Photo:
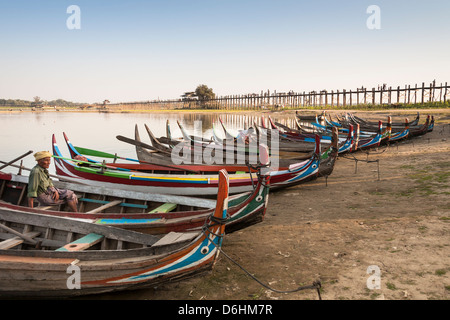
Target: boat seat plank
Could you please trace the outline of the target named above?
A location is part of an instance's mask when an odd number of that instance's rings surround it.
[[[127,203],[123,203],[122,201],[122,203],[118,205],[122,207],[138,208],[142,209],[146,209],[149,207],[146,205],[141,204]]]
[[[3,250],[9,249],[21,244],[25,241],[23,238],[17,236],[0,242],[0,249]],[[30,238],[34,238],[40,235],[40,232],[26,232],[28,233],[24,233],[24,235]]]
[[[85,213],[90,213],[90,214],[99,212],[106,209],[117,205],[123,202],[120,200],[116,200],[107,203],[99,207],[94,209],[87,212]]]
[[[58,204],[54,205],[44,206],[38,206],[37,209],[44,210],[50,210],[50,209],[59,211],[60,209],[60,205]]]
[[[98,234],[92,233],[89,234],[81,238],[63,246],[63,247],[56,249],[56,251],[79,251],[87,249],[91,247],[99,242],[103,240],[104,236]]]
[[[177,204],[171,203],[166,203],[162,205],[149,212],[150,214],[155,213],[167,213],[173,210],[177,207]]]
[[[148,207],[147,205],[130,203],[122,202],[121,203],[120,201],[119,206],[124,207],[139,208],[143,209],[147,209]],[[106,204],[110,203],[110,201],[100,200],[85,198],[80,198],[77,200],[84,202],[96,203],[101,204]]]
[[[163,246],[173,244],[177,242],[180,242],[189,240],[198,235],[198,233],[196,232],[181,232],[183,233],[177,232],[170,232],[162,238],[152,245],[152,247]]]

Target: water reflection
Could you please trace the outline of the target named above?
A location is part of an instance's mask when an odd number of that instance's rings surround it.
[[[254,123],[261,125],[262,118],[260,114],[191,113],[94,113],[72,112],[30,112],[14,113],[0,113],[0,160],[8,162],[31,149],[35,152],[43,150],[51,151],[51,140],[54,133],[63,155],[69,156],[63,136],[63,131],[67,134],[72,143],[77,146],[100,150],[111,153],[116,153],[120,156],[132,158],[136,158],[134,146],[116,139],[117,134],[134,139],[134,129],[137,124],[143,142],[150,143],[144,125],[145,124],[149,127],[156,137],[166,136],[166,121],[169,120],[171,131],[173,137],[183,137],[177,124],[177,120],[189,133],[194,134],[195,121],[201,121],[201,129],[203,137],[211,139],[213,123],[221,131],[219,116],[225,125],[231,132],[246,128]],[[294,128],[293,115],[288,117],[280,115],[270,115],[274,121],[278,121]],[[30,155],[23,159],[23,166],[31,168],[35,165],[34,157]],[[2,171],[17,173],[15,168],[7,167]],[[54,174],[54,168],[52,164],[50,172]],[[264,118],[267,126],[267,117]]]
[[[52,135],[55,134],[61,151],[65,155],[69,155],[63,136],[63,131],[67,134],[72,143],[76,146],[89,148],[117,154],[123,157],[136,158],[134,146],[115,139],[118,134],[134,139],[134,129],[136,124],[140,130],[142,141],[150,143],[143,124],[147,124],[154,134],[158,137],[166,135],[166,120],[170,121],[172,136],[181,137],[181,132],[177,125],[178,120],[188,132],[193,133],[195,122],[200,120],[202,133],[205,138],[211,136],[213,124],[220,128],[219,116],[228,129],[237,131],[255,123],[260,125],[262,120],[261,115],[204,113],[151,113],[81,113],[58,112],[30,112],[28,113],[6,113],[0,114],[0,160],[7,162],[30,150],[36,152],[42,150],[51,150]],[[143,290],[100,295],[84,299],[157,299],[160,293],[157,289]],[[30,155],[22,160],[25,167],[32,168],[35,164],[34,157]],[[284,117],[273,117],[274,120],[292,126],[294,122],[288,123],[291,119]],[[17,173],[18,169],[7,166],[3,171]],[[49,171],[54,174],[54,165],[52,164]],[[28,171],[23,173],[28,176]]]

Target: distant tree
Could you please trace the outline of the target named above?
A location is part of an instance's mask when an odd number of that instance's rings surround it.
[[[200,99],[198,100],[204,100],[213,99],[215,98],[215,94],[213,91],[213,89],[203,84],[197,87],[195,91],[196,96]]]
[[[43,102],[39,96],[37,96],[33,97],[33,99],[34,100],[31,104],[31,106],[36,106],[34,107],[41,106],[42,106]]]

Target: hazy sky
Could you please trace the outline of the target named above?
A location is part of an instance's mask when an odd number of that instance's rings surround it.
[[[206,84],[219,95],[258,93],[262,90],[297,91],[355,89],[362,86],[370,88],[386,83],[390,86],[450,81],[450,0],[407,1],[403,0],[321,0],[317,1],[283,0],[148,0],[115,1],[111,0],[52,0],[8,1],[0,0],[0,98],[32,100],[35,95],[45,100],[62,99],[80,102],[100,102],[106,99],[116,102],[177,98],[186,91],[192,91],[200,84]],[[365,11],[371,4],[380,7],[380,29],[369,29],[366,22],[373,15]],[[69,29],[66,22],[75,16],[66,10],[71,4],[80,7],[80,29]]]

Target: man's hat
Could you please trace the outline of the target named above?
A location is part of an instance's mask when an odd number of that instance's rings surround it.
[[[41,151],[34,154],[34,156],[36,161],[37,161],[44,158],[53,156],[49,153],[51,152],[45,151]]]

